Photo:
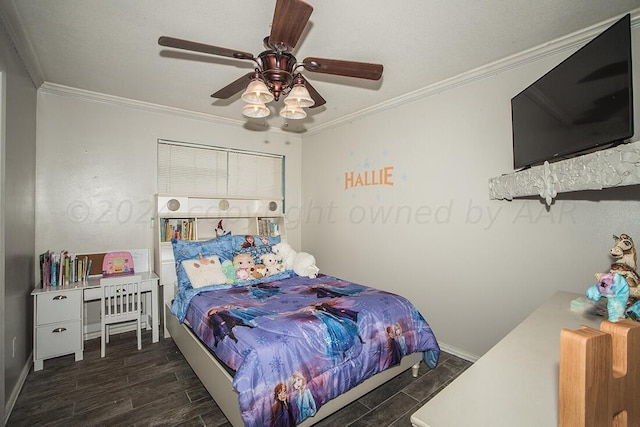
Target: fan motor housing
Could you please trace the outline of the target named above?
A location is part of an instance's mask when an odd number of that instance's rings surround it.
[[[293,80],[293,75],[297,62],[295,57],[291,54],[287,52],[280,52],[272,50],[268,50],[263,52],[258,56],[261,66],[263,77],[268,85],[276,100],[288,89],[290,88]]]

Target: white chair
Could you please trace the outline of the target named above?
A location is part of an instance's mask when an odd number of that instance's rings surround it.
[[[137,275],[123,276],[103,278],[100,280],[101,290],[101,357],[105,357],[106,343],[109,343],[109,325],[124,322],[131,322],[135,321],[137,325],[137,330],[138,350],[142,348],[141,339],[141,303],[140,288],[141,276]]]

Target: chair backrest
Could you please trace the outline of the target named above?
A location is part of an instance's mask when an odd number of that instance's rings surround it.
[[[103,278],[100,281],[102,293],[101,302],[102,318],[104,322],[115,321],[122,321],[132,319],[137,319],[140,314],[140,289],[141,275],[129,275]]]

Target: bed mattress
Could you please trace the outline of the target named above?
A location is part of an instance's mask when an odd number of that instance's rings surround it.
[[[206,290],[192,294],[186,304],[182,301],[184,312],[184,319],[195,333],[227,367],[235,372],[233,385],[238,393],[240,408],[245,426],[278,425],[296,425],[314,414],[323,404],[379,372],[398,363],[405,354],[423,352],[423,359],[431,367],[435,367],[440,351],[436,338],[426,320],[409,301],[398,295],[324,275],[314,278],[295,276],[282,280],[248,286]]]

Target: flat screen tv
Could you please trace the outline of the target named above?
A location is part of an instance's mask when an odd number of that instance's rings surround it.
[[[614,24],[516,96],[511,99],[514,165],[516,170],[551,161],[570,157],[628,141],[634,133],[633,110],[630,15],[626,15]]]

